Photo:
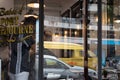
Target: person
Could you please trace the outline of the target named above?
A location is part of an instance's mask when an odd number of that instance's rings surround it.
[[[35,80],[36,71],[35,70],[35,53],[34,49],[32,50],[31,48],[30,53],[30,68],[28,80]]]
[[[31,47],[34,43],[33,39],[30,37],[29,38],[25,40],[22,42],[14,42],[10,44],[11,54],[10,67],[10,71],[9,76],[10,74],[10,80],[28,80],[28,77],[26,76],[29,76],[29,63],[30,65],[29,60],[29,51]],[[25,35],[19,35],[18,37],[20,38],[24,36]],[[24,79],[21,79],[22,78]]]
[[[30,49],[35,48],[35,41],[33,37],[34,34],[19,34],[15,35],[12,35],[10,36],[11,38],[14,37],[16,38],[15,42],[11,42],[9,46],[10,52],[10,58],[9,71],[8,75],[9,75],[10,80],[28,80],[30,69],[30,55],[29,53]],[[32,23],[35,23],[35,19],[31,18],[27,18],[25,21],[27,22],[24,23],[25,25],[30,24],[35,25]]]

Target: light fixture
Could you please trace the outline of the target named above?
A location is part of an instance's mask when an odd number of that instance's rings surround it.
[[[120,16],[119,12],[120,13],[119,9],[120,9],[119,1],[118,0],[117,10],[115,11],[118,11],[118,14],[115,16],[114,21],[116,23],[120,23]]]
[[[23,19],[20,23],[21,25],[24,24],[25,19],[24,21]]]
[[[57,30],[56,28],[54,35],[55,33],[55,37],[59,37],[60,36],[58,27]]]
[[[32,0],[31,2],[27,4],[28,7],[35,8],[39,8],[39,2],[36,0]]]
[[[59,37],[59,33],[57,31],[55,34],[55,37]]]
[[[30,10],[23,16],[26,18],[31,17],[38,18],[37,14],[35,13],[34,12],[32,9],[28,9]]]
[[[75,36],[79,33],[76,31],[74,31]]]
[[[115,18],[114,22],[116,23],[120,23],[120,15],[116,15],[118,16],[115,16]]]
[[[39,2],[36,0],[32,0],[31,2],[27,4],[28,7],[33,8],[39,8]],[[44,7],[47,7],[45,5],[44,3]]]
[[[68,34],[67,30],[65,30],[64,33],[66,36]]]

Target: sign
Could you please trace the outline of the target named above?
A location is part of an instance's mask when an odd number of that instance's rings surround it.
[[[23,6],[19,9],[13,9],[11,8],[7,10],[6,9],[2,7],[1,9],[0,7],[0,44],[6,42],[12,42],[16,41],[16,38],[14,37],[11,39],[9,39],[9,36],[12,35],[26,34],[30,34],[34,33],[33,28],[34,28],[33,25],[28,24],[30,25],[23,25],[19,24],[19,15],[21,15],[22,14]]]

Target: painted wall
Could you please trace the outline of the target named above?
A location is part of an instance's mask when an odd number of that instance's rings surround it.
[[[0,0],[0,8],[3,7],[6,9],[9,9],[14,7],[14,0]]]

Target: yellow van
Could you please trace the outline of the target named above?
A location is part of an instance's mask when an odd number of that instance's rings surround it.
[[[84,66],[84,61],[83,46],[82,45],[73,43],[60,42],[56,42],[44,41],[44,48],[46,48],[53,51],[53,54],[54,52],[56,56],[60,59],[66,63],[70,65],[83,66]],[[97,65],[97,57],[92,51],[88,50],[88,67],[94,69],[96,69]]]

